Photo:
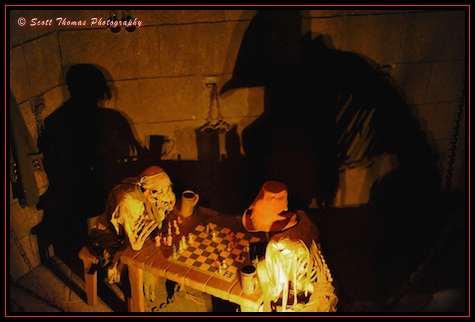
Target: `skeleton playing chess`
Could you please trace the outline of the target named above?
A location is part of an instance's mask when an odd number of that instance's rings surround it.
[[[88,246],[90,252],[98,258],[102,266],[108,268],[109,283],[115,283],[120,281],[122,266],[119,262],[120,253],[129,245],[136,251],[141,249],[145,241],[156,228],[161,228],[166,215],[172,211],[176,202],[176,198],[172,188],[172,183],[168,175],[161,167],[151,166],[143,171],[139,176],[125,179],[113,188],[109,195],[104,213],[100,215],[90,232],[90,242]]]
[[[174,208],[176,201],[170,179],[163,169],[157,166],[152,166],[144,170],[138,177],[125,179],[111,190],[104,213],[100,215],[90,233],[91,241],[88,249],[96,255],[103,267],[107,267],[110,283],[120,282],[123,265],[119,262],[120,254],[129,244],[135,252],[142,248],[146,239],[158,228],[159,232],[155,239],[155,246],[160,247],[171,247],[173,251],[169,259],[182,265],[196,267],[209,274],[228,280],[234,279],[239,269],[249,255],[249,244],[263,240],[259,236],[266,236],[268,243],[263,257],[253,263],[257,268],[257,272],[264,296],[264,302],[260,311],[298,311],[335,312],[338,301],[333,284],[333,280],[318,243],[318,232],[304,212],[288,209],[286,184],[272,181],[265,183],[255,200],[242,216],[242,223],[247,232],[233,232],[229,228],[210,223],[199,224],[192,233],[182,236],[180,229],[180,217],[176,220],[168,222],[168,233],[161,234],[162,222]],[[153,301],[156,278],[144,270],[144,287],[145,297]]]
[[[262,187],[254,201],[242,216],[242,223],[248,232],[264,232],[268,238],[264,257],[257,264],[257,275],[263,292],[264,302],[259,311],[270,312],[291,312],[295,311],[304,312],[336,312],[338,301],[329,268],[326,263],[318,242],[319,234],[318,230],[302,210],[288,210],[288,194],[286,185],[276,181],[267,181]]]
[[[309,249],[301,240],[297,241],[286,238],[277,241],[271,241],[267,246],[265,260],[258,262],[257,271],[264,295],[264,302],[261,310],[265,312],[275,311],[284,312],[310,311],[315,312],[335,312],[337,307],[338,299],[335,293],[332,276],[321,251],[313,241]]]

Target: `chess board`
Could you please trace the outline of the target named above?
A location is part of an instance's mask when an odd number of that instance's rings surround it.
[[[249,234],[240,232],[233,233],[229,228],[220,226],[213,223],[209,223],[209,232],[206,232],[206,226],[202,224],[197,225],[195,229],[190,233],[194,236],[192,244],[187,243],[187,246],[181,254],[177,252],[176,257],[170,256],[169,260],[188,267],[193,267],[207,274],[221,278],[227,281],[231,281],[237,276],[239,269],[248,257],[248,244],[252,242],[258,242],[260,239]],[[234,247],[227,248],[232,239],[232,234],[234,234]],[[225,269],[221,265],[224,260],[227,263]],[[213,239],[213,232],[216,234]]]

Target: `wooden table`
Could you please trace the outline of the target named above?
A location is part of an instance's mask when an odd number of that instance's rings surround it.
[[[129,303],[129,312],[145,312],[145,301],[143,289],[143,269],[157,277],[163,277],[230,302],[240,305],[242,312],[257,312],[263,301],[263,296],[260,286],[253,295],[243,294],[238,274],[230,281],[207,274],[197,269],[190,268],[173,262],[168,259],[172,254],[172,248],[163,246],[157,247],[152,239],[148,239],[140,251],[135,251],[128,247],[121,256],[121,262],[128,266],[131,289],[131,299]],[[186,236],[200,223],[210,222],[229,228],[235,232],[246,232],[241,223],[241,216],[233,216],[222,214],[208,208],[199,206],[193,215],[183,220],[179,226],[180,235],[174,235],[173,243],[177,245],[181,236]],[[178,212],[174,210],[166,219],[172,221],[178,216]],[[244,264],[250,264],[249,258]]]

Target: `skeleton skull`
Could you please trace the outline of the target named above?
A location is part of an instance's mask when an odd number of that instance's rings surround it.
[[[166,215],[172,210],[175,203],[175,195],[171,187],[171,183],[166,182],[162,186],[158,186],[149,190],[149,195],[147,198],[149,202],[157,203],[159,209],[163,209]]]
[[[283,238],[278,241],[272,240],[267,244],[265,259],[258,263],[257,271],[264,295],[264,310],[269,311],[270,301],[276,302],[280,297],[282,300],[282,312],[288,311],[311,310],[317,312],[335,312],[338,301],[338,298],[334,292],[334,288],[332,284],[333,279],[321,252],[313,240],[310,249],[306,246],[302,240],[291,240],[287,238]],[[306,303],[299,303],[297,297],[299,293],[304,293],[306,297],[310,295]],[[289,297],[293,297],[292,301],[288,303]]]
[[[139,184],[142,188],[145,196],[147,200],[146,209],[156,221],[160,229],[162,224],[162,223],[168,213],[172,211],[176,203],[176,197],[173,191],[172,183],[166,172],[161,167],[153,166],[146,169],[139,177]]]

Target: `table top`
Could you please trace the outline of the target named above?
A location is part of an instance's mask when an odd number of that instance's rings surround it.
[[[127,247],[121,256],[121,261],[128,266],[133,266],[150,272],[156,276],[163,277],[176,282],[204,292],[227,301],[235,303],[241,306],[258,308],[261,304],[263,300],[263,296],[260,286],[253,295],[244,294],[242,290],[240,281],[239,274],[235,274],[233,278],[228,280],[221,277],[206,273],[192,266],[185,266],[175,262],[171,257],[173,253],[172,247],[162,245],[157,247],[153,238],[149,238],[144,244],[143,248],[139,251],[134,251],[131,247]],[[221,226],[229,228],[233,233],[247,233],[241,222],[241,216],[234,216],[223,214],[205,207],[198,206],[193,215],[187,218],[180,218],[179,231],[179,235],[173,234],[173,244],[178,245],[182,237],[193,231],[197,225],[202,224],[214,223]],[[178,220],[179,212],[175,210],[167,216],[167,220],[163,222],[162,232],[167,230],[168,222],[173,222],[173,220]],[[242,265],[251,264],[249,258],[245,258]]]

